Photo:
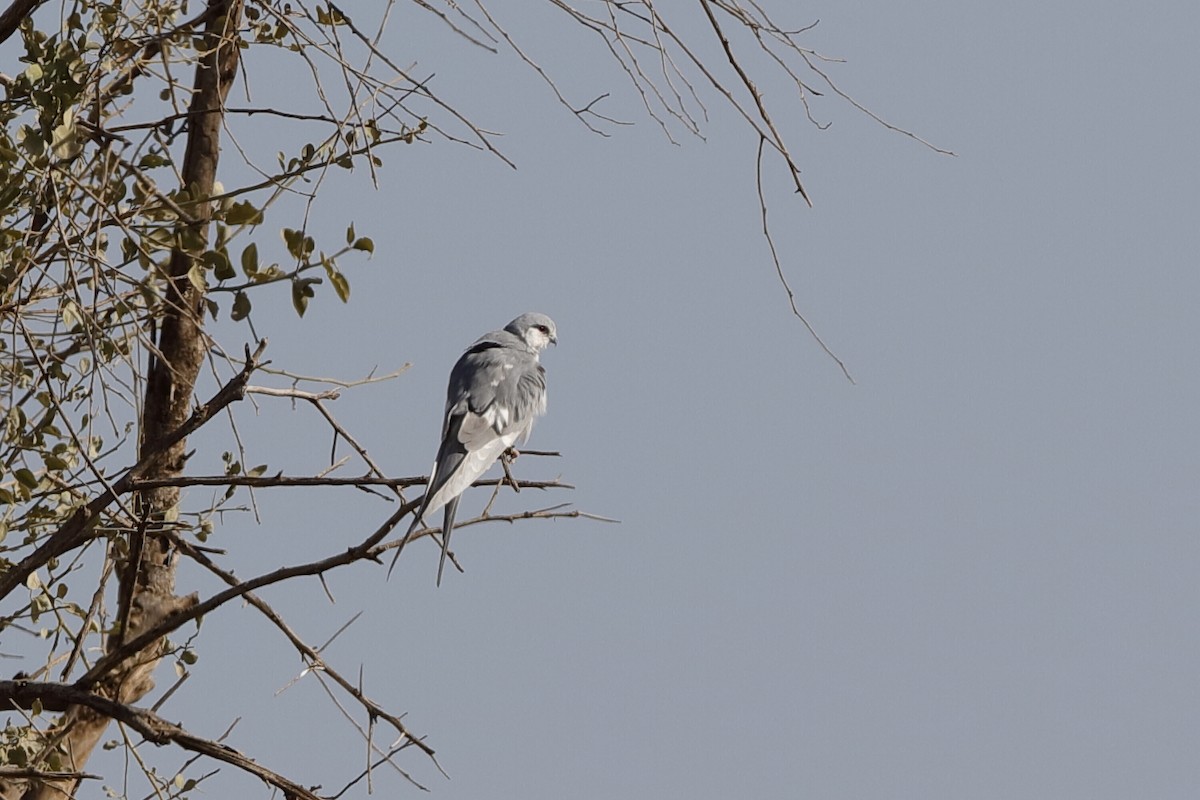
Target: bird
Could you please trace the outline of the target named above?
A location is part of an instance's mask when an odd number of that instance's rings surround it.
[[[423,500],[389,567],[389,577],[405,544],[430,514],[444,507],[441,554],[436,583],[441,583],[452,528],[461,494],[503,454],[527,439],[536,418],[546,412],[547,400],[545,371],[539,360],[540,351],[557,342],[557,329],[553,320],[545,314],[529,312],[516,317],[503,328],[481,336],[460,357],[450,372],[441,442]]]

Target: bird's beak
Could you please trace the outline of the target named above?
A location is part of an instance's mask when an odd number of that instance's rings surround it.
[[[550,343],[556,346],[558,341],[556,335],[552,335],[549,339]]]

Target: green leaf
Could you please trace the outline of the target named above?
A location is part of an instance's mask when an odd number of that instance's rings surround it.
[[[139,160],[138,165],[140,169],[150,169],[167,165],[171,163],[170,160],[157,153],[148,153]]]
[[[56,471],[65,471],[70,469],[70,465],[58,456],[47,453],[43,455],[43,461],[48,469]]]
[[[337,269],[335,261],[333,259],[326,257],[322,254],[322,264],[332,284],[339,299],[344,303],[348,302],[350,297],[350,286],[348,281],[344,275]]]
[[[259,225],[264,221],[262,212],[247,201],[239,201],[231,204],[225,211],[224,217],[227,224],[234,225]]]
[[[302,317],[307,309],[309,300],[314,294],[312,288],[307,282],[298,280],[292,282],[292,297],[293,305],[299,316]]]
[[[350,298],[350,286],[343,273],[332,269],[329,272],[329,277],[337,295],[343,303],[347,303]]]
[[[288,228],[283,228],[281,234],[289,253],[298,259],[303,258],[304,237],[303,232]]]
[[[60,316],[63,323],[67,330],[73,330],[81,324],[81,319],[76,305],[74,301],[68,300],[63,306],[60,312]]]
[[[18,141],[26,150],[31,155],[38,158],[44,154],[46,144],[45,139],[41,136],[39,131],[28,125],[24,125],[20,127],[18,134]]]
[[[177,241],[180,248],[190,253],[201,257],[205,249],[207,242],[198,229],[189,226],[184,228],[178,232]]]
[[[356,238],[354,226],[352,222],[348,227],[346,233],[346,243],[351,244]]]
[[[188,279],[196,289],[203,292],[208,288],[205,280],[203,264],[198,261],[193,263],[187,274]]]
[[[214,276],[217,280],[227,280],[236,277],[236,273],[231,264],[227,254],[218,250],[211,250],[204,253],[202,260],[206,267],[212,269]]]
[[[68,110],[64,114],[62,123],[55,127],[52,132],[52,146],[56,157],[62,159],[73,158],[82,150],[82,146],[76,134],[76,127],[72,111]]]
[[[43,75],[43,68],[38,64],[31,64],[25,71],[25,75],[31,83],[39,81]]]
[[[254,275],[257,271],[259,262],[256,243],[252,242],[242,251],[241,258],[241,264],[243,272],[249,277]]]
[[[321,5],[316,5],[317,20],[318,24],[331,26],[342,25],[346,24],[346,19],[340,10],[331,4],[327,10]]]
[[[373,254],[374,250],[374,245],[373,240],[367,237],[361,237],[354,242],[352,246],[355,249],[367,252]]]
[[[305,236],[304,231],[285,228],[279,232],[283,234],[283,241],[288,247],[288,251],[297,260],[308,258],[317,247],[317,242],[312,240],[312,236]]]
[[[14,476],[19,483],[27,488],[32,490],[37,488],[39,481],[32,471],[27,468],[21,468],[14,471]]]
[[[238,291],[235,295],[231,313],[231,319],[235,321],[239,321],[247,317],[251,310],[251,303],[245,291]]]
[[[155,227],[143,234],[142,241],[143,249],[151,251],[166,250],[171,249],[174,245],[175,241],[174,237],[169,229],[161,227]]]

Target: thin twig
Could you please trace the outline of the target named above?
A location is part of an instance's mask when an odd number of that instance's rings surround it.
[[[764,196],[762,178],[762,160],[764,139],[760,139],[758,151],[758,162],[756,171],[758,196],[762,222],[762,231],[770,250],[771,255],[778,277],[786,291],[792,312],[802,323],[825,353],[838,365],[845,376],[853,385],[855,382],[843,361],[836,356],[797,307],[794,293],[789,284],[783,271],[768,224],[767,211],[767,205]]]

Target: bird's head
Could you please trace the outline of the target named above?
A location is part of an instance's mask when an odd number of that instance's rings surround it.
[[[528,312],[519,316],[506,326],[505,330],[521,338],[534,353],[539,352],[550,344],[557,344],[556,326],[553,320],[544,314],[532,312]]]

